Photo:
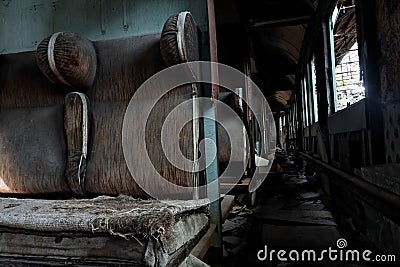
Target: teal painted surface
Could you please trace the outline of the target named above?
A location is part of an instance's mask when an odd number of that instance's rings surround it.
[[[206,166],[208,166],[205,171],[206,172],[207,188],[207,194],[208,198],[215,200],[211,203],[210,207],[211,223],[216,224],[220,224],[221,216],[220,204],[219,200],[220,198],[220,194],[218,178],[219,178],[218,171],[218,165],[217,156],[210,153],[206,153],[205,160],[206,158]],[[204,111],[204,116],[207,118],[204,118],[204,138],[209,140],[212,142],[205,142],[204,144],[205,146],[204,151],[213,151],[212,147],[211,149],[212,143],[217,144],[217,139],[216,124],[215,120],[216,116],[216,112],[214,108],[210,108]]]
[[[206,0],[52,0],[0,0],[0,54],[12,53],[35,50],[40,41],[54,32],[63,31],[70,31],[79,33],[94,41],[98,40],[113,39],[128,36],[136,36],[161,32],[164,23],[169,16],[175,13],[186,10],[190,11],[201,29],[207,29],[207,11]]]
[[[210,155],[210,153],[206,153],[206,166],[208,166],[206,169],[207,193],[208,198],[215,200],[210,203],[210,223],[217,226],[213,241],[213,246],[218,248],[218,249],[222,256],[222,240],[221,209],[220,196],[218,168],[218,163],[216,155]],[[206,110],[203,111],[206,118],[204,118],[204,138],[212,141],[212,143],[217,144],[216,120],[216,111],[214,107],[202,107]],[[205,141],[205,151],[213,151],[207,146],[211,144]]]

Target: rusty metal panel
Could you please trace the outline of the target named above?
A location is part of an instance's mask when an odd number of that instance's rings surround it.
[[[400,163],[400,137],[399,139],[400,131],[400,101],[396,101],[397,102],[387,104],[383,107],[384,123],[384,129],[386,153],[386,157],[387,163]]]
[[[365,99],[364,99],[328,117],[328,126],[329,134],[335,134],[340,133],[357,131],[361,130],[366,129],[365,103]]]
[[[400,26],[400,1],[389,1],[377,0],[377,28],[379,33],[378,37],[379,51],[381,56],[379,64],[382,100],[382,106],[384,129],[384,134],[386,153],[386,163],[400,163],[400,139],[399,135],[400,127],[400,76],[398,71],[400,68],[400,34],[398,30]]]

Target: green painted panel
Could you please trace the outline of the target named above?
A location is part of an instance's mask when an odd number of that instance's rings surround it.
[[[44,38],[54,32],[63,31],[70,31],[80,33],[92,40],[100,40],[157,33],[161,32],[163,24],[170,15],[178,12],[187,10],[191,12],[199,26],[205,30],[207,26],[207,13],[206,0],[52,0],[1,0],[0,5],[0,53],[4,54],[35,50],[39,42]]]

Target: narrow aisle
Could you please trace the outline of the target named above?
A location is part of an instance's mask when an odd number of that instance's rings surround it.
[[[317,260],[322,250],[338,249],[338,239],[343,247],[343,242],[347,243],[346,247],[350,249],[366,249],[367,245],[361,241],[355,234],[343,229],[339,229],[327,205],[328,201],[313,176],[305,176],[304,171],[283,153],[277,160],[280,166],[274,168],[275,172],[270,173],[264,185],[258,191],[255,205],[250,209],[246,206],[239,204],[244,202],[242,194],[236,198],[236,205],[223,226],[223,236],[225,251],[224,266],[353,266],[372,266],[362,262],[356,262],[332,261],[326,260],[322,262],[304,261],[290,261],[288,256],[291,250],[298,251],[300,260],[303,251],[312,250],[316,252]],[[286,250],[286,261],[278,259],[277,254],[278,250]],[[328,259],[329,255],[325,254],[324,259]],[[291,256],[297,257],[294,251]],[[305,258],[309,257],[306,251]]]

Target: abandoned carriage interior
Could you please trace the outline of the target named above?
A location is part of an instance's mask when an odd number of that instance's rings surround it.
[[[15,266],[362,266],[398,266],[400,259],[400,20],[400,1],[390,0],[94,0],[1,0],[0,8],[0,266]]]

